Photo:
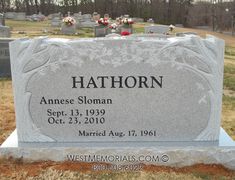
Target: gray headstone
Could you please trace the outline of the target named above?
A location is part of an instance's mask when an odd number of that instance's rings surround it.
[[[83,14],[82,16],[82,20],[81,18],[79,26],[82,27],[93,28],[96,24],[96,23],[92,18],[91,14]]]
[[[63,24],[61,28],[61,31],[63,34],[72,35],[76,33],[76,24],[72,25],[73,26],[68,26],[64,24]]]
[[[5,14],[5,18],[8,19],[14,19],[16,14],[15,12],[6,12]]]
[[[104,18],[110,19],[109,18],[109,14],[104,14]]]
[[[22,39],[10,43],[12,74],[14,91],[17,126],[19,145],[43,143],[49,145],[54,143],[68,146],[72,143],[110,143],[117,146],[121,143],[126,145],[148,143],[152,145],[159,143],[168,144],[180,142],[184,144],[217,143],[219,138],[222,98],[224,41],[211,36],[206,39],[188,36],[183,38],[174,37],[170,40],[160,40],[156,38],[141,40],[122,38],[101,38],[72,40],[39,38],[32,40]]]
[[[80,23],[80,27],[89,28],[94,28],[94,27],[96,24],[96,22],[88,21],[84,21]]]
[[[5,26],[5,19],[4,14],[1,14],[0,12],[0,25]]]
[[[18,20],[22,21],[26,20],[26,13],[24,12],[19,12],[15,13],[15,15],[14,20]]]
[[[28,20],[35,21],[41,21],[45,20],[45,16],[40,13],[41,14],[32,14],[34,15],[27,17],[30,19]]]
[[[2,39],[0,37],[0,77],[11,77],[11,72],[10,61],[9,44],[9,42],[14,40],[15,39],[10,39],[6,38]]]
[[[51,21],[51,26],[54,27],[61,27],[62,21],[60,18],[61,17],[54,17]]]
[[[96,37],[105,37],[108,33],[108,27],[95,26],[94,30],[95,36]]]
[[[100,14],[99,14],[96,12],[94,12],[93,15],[93,19],[94,21],[98,21],[100,18]]]
[[[162,34],[166,34],[169,30],[169,26],[163,25],[152,25],[150,26],[146,26],[144,27],[145,31],[146,34],[153,33]]]
[[[53,13],[55,14],[51,14],[50,17],[51,19],[56,18],[62,19],[61,18],[61,13]]]
[[[83,14],[82,16],[82,20],[85,21],[90,21],[91,19],[91,14]]]
[[[11,36],[10,27],[6,26],[4,26],[0,25],[0,37],[6,37],[7,38]]]

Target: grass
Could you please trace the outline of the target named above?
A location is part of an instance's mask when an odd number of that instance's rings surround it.
[[[75,35],[65,35],[60,32],[60,28],[56,27],[51,27],[50,20],[39,22],[22,21],[6,20],[6,25],[10,27],[11,29],[13,39],[14,38],[20,38],[27,37],[31,38],[41,36],[55,37],[66,38],[70,39],[73,38],[92,37],[94,36],[93,29],[94,28],[82,28],[78,30],[77,30]]]
[[[223,103],[225,107],[226,105],[226,108],[224,109],[230,110],[234,110],[235,112],[235,97],[227,96],[224,95],[223,98]]]
[[[226,56],[230,57],[230,55],[232,59],[235,60],[235,47],[227,46],[225,48],[225,56]]]
[[[27,37],[31,38],[39,36],[57,37],[66,38],[79,38],[90,37],[94,37],[93,28],[81,28],[77,31],[75,35],[64,35],[60,32],[60,28],[56,27],[51,27],[50,22],[49,20],[41,22],[20,21],[9,20],[6,20],[6,25],[10,27],[12,32],[12,37],[14,38],[18,38]],[[139,23],[133,25],[134,31],[136,33],[144,33],[144,26],[149,25],[149,23]]]

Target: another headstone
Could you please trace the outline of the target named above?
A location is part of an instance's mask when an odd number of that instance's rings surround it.
[[[96,22],[92,19],[91,14],[84,14],[83,13],[82,18],[80,22],[80,25],[81,27],[92,28],[96,25]]]
[[[39,13],[40,14],[33,14],[33,15],[28,17],[29,20],[32,21],[36,21],[36,22],[45,20],[45,16],[43,14]]]
[[[92,17],[91,18],[91,14],[83,14],[82,16],[82,20],[85,21],[90,21]]]
[[[104,14],[104,18],[110,19],[109,18],[109,14]]]
[[[19,12],[15,13],[14,21],[15,20],[23,21],[26,20],[26,13],[24,12]]]
[[[5,38],[1,39],[0,37],[0,77],[11,77],[11,70],[10,59],[9,46],[9,42],[13,41],[14,39]]]
[[[61,13],[60,12],[58,13],[54,13],[50,15],[51,20],[52,19],[56,17],[61,19]]]
[[[94,21],[98,21],[100,18],[100,14],[99,14],[96,12],[94,12],[93,15],[93,19]]]
[[[80,12],[78,13],[74,13],[74,15],[73,16],[76,21],[76,28],[80,28],[81,27],[81,23],[83,18],[82,17],[82,13]]]
[[[11,35],[10,27],[6,26],[4,26],[0,25],[0,37],[2,37],[9,38]]]
[[[64,34],[71,35],[76,33],[76,21],[73,17],[69,16],[67,17],[65,17],[62,22],[61,32]]]
[[[108,33],[108,27],[107,27],[96,25],[94,28],[95,37],[105,37]]]
[[[151,26],[146,26],[144,27],[146,35],[147,34],[156,33],[160,34],[164,34],[168,33],[169,29],[169,26],[163,25],[149,25]]]
[[[8,19],[14,19],[16,14],[15,12],[6,12],[5,14],[5,18]]]
[[[5,26],[5,19],[4,14],[1,14],[0,12],[0,25]]]
[[[68,26],[64,24],[62,24],[61,31],[62,33],[68,35],[72,35],[76,33],[76,24],[72,25],[73,26]]]
[[[52,18],[51,22],[51,26],[54,27],[61,27],[61,18],[59,17],[56,17]]]

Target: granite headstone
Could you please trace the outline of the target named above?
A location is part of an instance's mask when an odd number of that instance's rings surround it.
[[[0,12],[0,25],[5,26],[5,19],[4,14],[1,14]]]
[[[81,143],[98,142],[145,143],[185,143],[198,144],[203,143],[214,144],[218,142],[220,128],[223,70],[223,54],[224,42],[212,37],[203,40],[198,37],[186,37],[182,38],[161,39],[157,38],[147,38],[143,41],[127,38],[82,39],[78,40],[47,39],[19,40],[12,42],[10,46],[11,52],[12,75],[14,80],[16,117],[19,142],[21,145],[37,143]],[[211,52],[211,46],[216,50]]]
[[[10,27],[6,26],[4,26],[0,25],[0,37],[4,37],[9,38],[11,35]]]
[[[19,12],[15,13],[14,21],[15,20],[23,21],[26,20],[26,13],[24,12]]]
[[[6,19],[14,19],[16,14],[15,12],[6,12],[5,15]]]
[[[84,14],[83,13],[82,18],[80,22],[79,26],[85,28],[93,28],[96,24],[96,23],[92,18],[91,14]]]
[[[5,38],[1,39],[0,37],[0,77],[11,77],[11,73],[10,60],[9,43],[10,42],[14,40],[15,39]]]
[[[226,167],[235,170],[235,143],[220,126],[222,99],[224,42],[212,36],[202,39],[196,36],[174,37],[162,39],[154,36],[150,38],[119,37],[115,36],[106,38],[80,39],[76,40],[39,38],[35,39],[18,39],[10,44],[11,61],[17,129],[7,139],[0,147],[0,156],[6,158],[15,158],[32,161],[59,161],[92,163],[91,171],[110,170],[139,171],[146,164],[179,167],[188,166],[200,163],[209,164],[221,164]]]
[[[55,17],[51,19],[51,26],[54,27],[61,27],[62,21],[60,17]]]
[[[145,31],[146,34],[153,33],[162,34],[166,34],[169,30],[169,26],[163,25],[149,25],[151,26],[146,26],[144,27]]]
[[[62,33],[68,35],[72,35],[76,33],[76,24],[69,26],[68,26],[64,24],[62,24],[61,31]]]

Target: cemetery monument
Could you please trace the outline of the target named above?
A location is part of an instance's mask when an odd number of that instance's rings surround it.
[[[64,34],[71,35],[76,33],[76,23],[75,19],[69,16],[67,18],[66,16],[63,20],[62,26],[61,28],[61,32]]]
[[[39,38],[33,39],[19,39],[10,43],[10,49],[17,131],[12,134],[2,145],[0,151],[1,155],[22,158],[36,161],[41,160],[92,162],[135,166],[141,163],[158,165],[182,167],[199,163],[210,163],[221,164],[231,169],[235,169],[235,144],[220,126],[222,102],[223,74],[224,42],[212,36],[203,39],[197,36],[186,36],[161,39],[156,37],[143,39],[138,39],[127,37],[80,39],[75,40]],[[92,158],[84,160],[84,156]]]
[[[80,22],[80,25],[81,27],[92,28],[96,25],[96,23],[92,18],[91,14],[84,14],[83,13],[82,18]]]

